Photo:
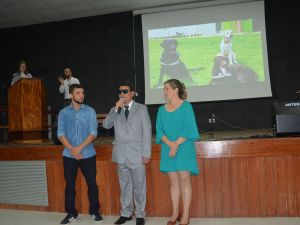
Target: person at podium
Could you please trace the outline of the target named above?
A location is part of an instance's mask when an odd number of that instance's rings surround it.
[[[68,67],[64,69],[64,77],[60,76],[59,75],[58,80],[60,83],[59,92],[63,94],[64,92],[64,106],[66,106],[70,105],[71,101],[69,91],[69,86],[71,86],[73,84],[80,84],[79,80],[76,78],[72,76],[72,72],[71,68]]]
[[[18,66],[18,72],[13,74],[12,78],[11,87],[15,83],[22,78],[32,78],[32,76],[29,72],[28,74],[27,66],[26,62],[22,60],[23,61],[19,61]]]

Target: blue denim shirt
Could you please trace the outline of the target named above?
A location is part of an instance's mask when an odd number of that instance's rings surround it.
[[[66,107],[60,110],[58,118],[58,127],[57,134],[58,138],[64,135],[72,146],[77,146],[81,144],[88,136],[90,134],[97,137],[97,130],[98,122],[97,124],[96,114],[95,110],[87,105],[82,104],[79,110],[75,110],[72,105]],[[96,154],[93,143],[91,143],[84,148],[83,148],[81,152],[84,158],[90,158]],[[65,157],[74,158],[71,154],[69,149],[65,148],[63,154]]]

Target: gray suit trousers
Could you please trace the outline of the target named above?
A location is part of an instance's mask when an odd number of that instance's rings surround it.
[[[136,167],[132,167],[125,164],[118,164],[118,174],[121,191],[121,197],[120,197],[122,209],[121,210],[121,216],[130,217],[134,210],[136,218],[145,218],[146,193],[146,176],[145,165],[139,165]],[[135,206],[135,212],[134,209],[134,204]]]

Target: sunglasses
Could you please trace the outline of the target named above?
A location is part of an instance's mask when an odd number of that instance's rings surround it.
[[[124,94],[128,94],[130,90],[126,89],[122,89],[117,91],[119,92],[117,93],[122,94],[123,93]]]

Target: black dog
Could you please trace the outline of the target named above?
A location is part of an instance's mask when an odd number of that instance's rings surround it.
[[[222,56],[216,56],[214,60],[214,65],[212,69],[212,79],[210,84],[212,85],[216,85],[223,84],[233,83],[237,81],[236,77],[232,73],[229,63],[229,61],[228,57]]]
[[[254,83],[258,81],[258,76],[256,72],[252,69],[249,67],[245,65],[241,64],[237,63],[239,64],[234,64],[230,66],[232,72],[236,77],[238,82],[241,83]]]
[[[190,82],[194,82],[189,71],[186,67],[184,63],[180,60],[179,55],[176,49],[178,44],[176,39],[165,39],[160,45],[164,50],[161,56],[160,63],[161,67],[160,68],[160,75],[159,80],[156,86],[157,87],[158,87],[162,86],[163,78],[165,74],[172,78],[176,79],[183,80]]]
[[[212,79],[210,84],[215,85],[221,84],[240,83],[253,83],[257,81],[258,80],[258,76],[254,70],[247,66],[242,64],[236,64],[230,65],[229,62],[228,58],[223,56],[217,56],[214,60],[214,65],[212,71]]]

